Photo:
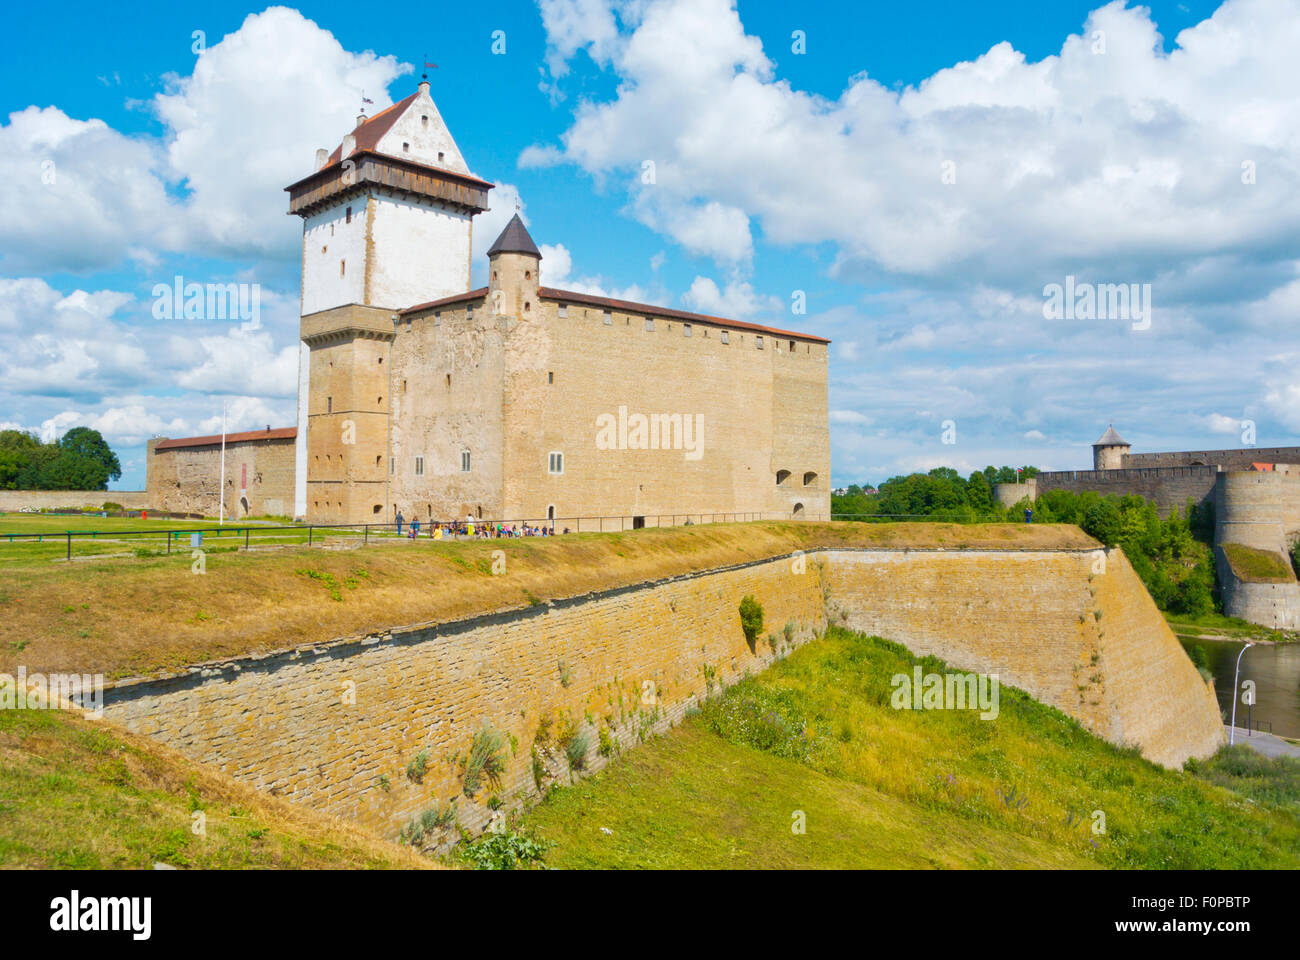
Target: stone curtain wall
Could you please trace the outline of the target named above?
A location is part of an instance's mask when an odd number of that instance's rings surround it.
[[[484,721],[508,736],[507,769],[498,792],[507,811],[536,801],[531,751],[542,717],[581,723],[588,734],[587,769],[600,769],[599,727],[623,749],[679,720],[703,696],[758,670],[824,630],[828,608],[835,622],[902,642],[919,654],[935,653],[959,669],[994,672],[1116,743],[1139,743],[1150,758],[1169,765],[1212,752],[1223,738],[1217,705],[1120,553],[1112,552],[1104,575],[1092,573],[1095,553],[1058,551],[877,551],[840,551],[763,561],[455,623],[417,627],[268,656],[240,658],[172,678],[115,684],[106,693],[106,716],[270,792],[361,822],[391,837],[421,809],[463,793],[462,759]],[[765,607],[765,630],[751,653],[740,630],[737,605],[748,592]],[[461,824],[479,830],[490,816],[487,789],[457,805]],[[421,750],[427,750],[428,771],[420,784],[407,779],[407,766]],[[562,750],[542,756],[550,776],[568,776]],[[790,644],[781,635],[787,621],[794,627]]]
[[[50,510],[64,507],[87,508],[98,508],[107,502],[116,503],[129,510],[135,510],[149,506],[146,491],[40,491],[2,490],[0,494],[0,512],[16,512],[24,510]]]
[[[1167,518],[1174,507],[1183,512],[1189,499],[1198,504],[1213,496],[1217,467],[1211,466],[1178,466],[1092,471],[1060,471],[1041,473],[1035,478],[1038,496],[1055,489],[1076,493],[1095,491],[1104,495],[1118,495],[1137,494],[1154,502],[1161,517]]]
[[[185,677],[116,686],[106,692],[106,716],[267,791],[360,822],[390,836],[436,798],[445,800],[463,792],[463,773],[453,758],[465,755],[484,721],[514,739],[500,793],[508,809],[537,800],[530,750],[542,715],[583,723],[590,716],[626,749],[642,736],[680,721],[686,709],[713,689],[765,668],[776,656],[764,638],[750,652],[739,625],[738,605],[747,592],[765,605],[765,635],[793,622],[797,630],[787,650],[824,630],[821,567],[785,558],[457,623],[416,628],[279,655],[231,661]],[[471,802],[458,802],[460,822],[470,829],[481,827],[488,816],[488,787]],[[407,779],[406,766],[425,748],[430,768],[419,785]],[[587,723],[589,769],[602,767],[596,728]],[[550,769],[567,776],[563,750],[556,750]],[[355,704],[343,702],[350,685],[355,685]]]
[[[1164,467],[1198,464],[1218,465],[1226,469],[1248,469],[1253,462],[1300,464],[1300,447],[1241,447],[1224,450],[1192,451],[1157,453],[1127,454],[1124,459],[1124,468],[1137,468]]]
[[[1177,767],[1189,756],[1209,756],[1223,739],[1217,704],[1120,550],[1067,552],[926,551],[835,553],[830,566],[831,619],[850,628],[901,642],[918,655],[934,655],[961,669],[990,673],[1073,717],[1093,733],[1118,744],[1136,744],[1155,762]]]

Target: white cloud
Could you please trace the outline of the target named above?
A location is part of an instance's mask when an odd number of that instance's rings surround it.
[[[76,120],[57,108],[32,106],[9,115],[9,123],[0,127],[0,205],[7,211],[0,223],[0,261],[10,273],[36,269],[80,271],[113,267],[124,257],[146,266],[157,261],[157,253],[201,249],[204,255],[255,256],[295,260],[299,250],[300,230],[285,214],[283,187],[311,173],[316,146],[334,147],[353,126],[363,89],[380,110],[389,102],[384,88],[406,70],[394,57],[345,51],[333,35],[290,8],[274,7],[248,16],[238,30],[206,48],[189,77],[167,76],[168,89],[148,104],[165,128],[161,138],[127,137],[96,119]],[[167,196],[171,185],[180,187],[180,197]]]
[[[1180,33],[1173,53],[1164,53],[1147,8],[1125,9],[1121,0],[1097,9],[1056,54],[1032,63],[1004,41],[974,60],[939,71],[916,86],[893,92],[864,74],[853,77],[834,101],[799,91],[776,75],[757,38],[747,34],[729,0],[646,0],[625,22],[618,44],[602,38],[600,48],[620,82],[612,98],[583,102],[559,146],[568,161],[595,175],[626,173],[637,216],[689,248],[724,260],[742,257],[751,219],[776,243],[834,243],[843,276],[866,270],[944,277],[1038,279],[1089,265],[1116,281],[1150,279],[1156,257],[1178,271],[1222,250],[1271,257],[1294,245],[1300,220],[1300,169],[1287,160],[1300,150],[1300,63],[1292,53],[1300,42],[1300,19],[1291,0],[1230,0],[1203,22]],[[550,38],[549,57],[565,59],[579,46],[567,31]],[[656,161],[656,184],[641,185],[636,175],[647,158]],[[1092,53],[1092,32],[1105,31],[1106,53]],[[1255,164],[1255,183],[1242,183],[1245,161]],[[956,182],[944,183],[945,163],[951,161]]]
[[[709,278],[697,276],[686,293],[682,296],[683,301],[695,311],[727,318],[747,320],[759,315],[779,313],[783,305],[780,298],[756,293],[748,282],[730,282],[721,291],[716,282]]]

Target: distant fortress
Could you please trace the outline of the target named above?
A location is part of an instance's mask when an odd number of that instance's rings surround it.
[[[1215,556],[1226,614],[1276,628],[1300,629],[1300,590],[1289,560],[1289,551],[1300,539],[1300,447],[1253,448],[1136,454],[1111,425],[1093,446],[1093,470],[1043,472],[1021,484],[996,484],[995,492],[999,503],[1008,507],[1055,490],[1121,495],[1136,494],[1154,502],[1162,518],[1175,509],[1185,509],[1187,502],[1213,506],[1215,521]],[[1272,568],[1276,573],[1262,576],[1259,570]]]

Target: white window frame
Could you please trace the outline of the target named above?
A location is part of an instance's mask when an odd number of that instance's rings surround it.
[[[466,473],[471,472],[471,452],[468,450],[461,450],[461,472]]]
[[[548,475],[562,475],[564,471],[563,451],[552,451],[548,453]]]
[[[724,344],[729,344],[729,330],[722,330],[720,336],[721,342]]]
[[[424,458],[421,454],[414,457],[414,476],[424,476]]]

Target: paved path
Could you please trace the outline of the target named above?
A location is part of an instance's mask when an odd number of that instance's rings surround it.
[[[1289,756],[1300,758],[1300,746],[1294,744],[1270,734],[1255,730],[1253,734],[1242,728],[1235,728],[1235,743],[1248,745],[1263,755],[1268,757]],[[1225,733],[1229,728],[1225,724]]]

